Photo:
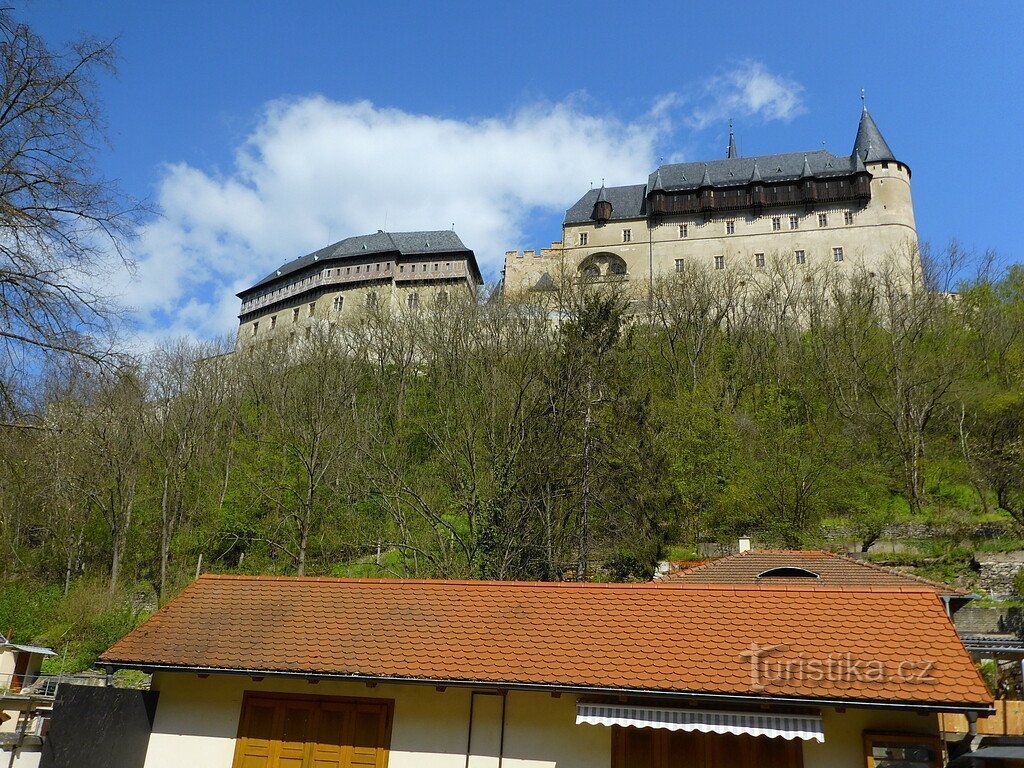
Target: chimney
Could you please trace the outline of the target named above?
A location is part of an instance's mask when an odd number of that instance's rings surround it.
[[[751,550],[751,536],[740,536],[738,543],[738,551],[741,553],[746,552]]]

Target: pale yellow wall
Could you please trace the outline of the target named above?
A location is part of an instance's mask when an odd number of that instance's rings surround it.
[[[302,339],[307,333],[306,329],[318,323],[330,323],[355,318],[366,311],[369,294],[373,293],[379,306],[396,310],[408,307],[408,298],[411,293],[417,294],[419,306],[426,307],[444,290],[450,298],[474,294],[474,286],[468,279],[453,283],[429,285],[388,282],[369,286],[340,286],[339,290],[321,295],[315,300],[304,301],[293,307],[287,307],[240,324],[237,340],[238,346],[242,347],[254,341],[289,338],[294,334],[295,339]],[[335,308],[335,297],[343,298],[340,308]],[[308,310],[311,303],[315,305],[312,316]],[[253,328],[258,322],[258,327],[254,333]],[[294,309],[299,309],[296,319]]]
[[[4,687],[8,685],[15,668],[15,653],[10,649],[0,651],[0,688]]]
[[[923,715],[912,713],[877,710],[847,709],[843,714],[830,709],[822,711],[825,737],[824,743],[804,742],[804,768],[864,768],[865,762],[863,755],[863,731],[877,731],[938,735],[938,720],[935,714]]]
[[[824,268],[847,272],[855,268],[881,272],[895,266],[902,275],[917,271],[917,238],[908,169],[891,162],[886,170],[879,164],[870,165],[872,198],[866,206],[850,203],[817,206],[812,212],[801,206],[768,210],[757,216],[744,212],[716,214],[707,222],[702,215],[664,216],[658,225],[650,228],[646,219],[568,225],[563,228],[563,242],[543,251],[507,252],[505,263],[505,290],[513,296],[532,287],[545,271],[554,277],[563,259],[572,271],[589,256],[609,252],[620,256],[627,263],[629,287],[635,291],[647,288],[653,275],[675,272],[675,259],[683,258],[686,268],[700,267],[713,268],[715,256],[724,256],[726,269],[754,270],[756,253],[764,253],[768,262],[774,254],[796,269],[794,251],[806,251],[806,268]],[[843,247],[844,262],[834,263],[832,248]],[[817,220],[820,213],[828,214],[828,226],[820,227]],[[799,229],[790,229],[790,216],[798,216]],[[679,225],[685,223],[688,227],[687,237],[679,237]],[[780,217],[782,230],[773,231],[773,217]],[[623,229],[631,230],[631,242],[623,243]],[[853,224],[845,224],[844,212],[853,212]],[[727,234],[726,223],[734,222],[734,234]],[[581,246],[580,234],[587,234],[587,245]]]
[[[372,689],[362,684],[324,681],[314,686],[306,682],[267,678],[257,683],[246,677],[214,675],[206,679],[179,673],[155,674],[152,686],[161,692],[144,768],[230,768],[244,691],[257,691],[394,699],[395,705],[389,768],[465,768],[472,691],[454,688],[441,691],[426,685],[381,685]],[[575,725],[577,696],[564,695],[557,698],[545,693],[511,692],[507,695],[503,766],[510,768],[611,768],[611,729],[605,726]],[[840,713],[828,708],[823,711],[825,744],[804,742],[805,768],[863,768],[862,733],[867,730],[937,734],[937,717],[909,713],[850,709]],[[500,715],[499,698],[477,696],[471,768],[496,768]]]
[[[471,691],[451,688],[441,692],[430,686],[406,685],[381,685],[373,689],[361,684],[326,682],[311,686],[308,682],[266,679],[257,683],[246,677],[218,676],[200,679],[194,675],[163,673],[154,676],[153,686],[161,692],[144,768],[230,768],[244,690],[313,695],[392,698],[395,704],[389,768],[465,768]],[[610,768],[611,729],[575,726],[576,697],[554,698],[547,694],[512,692],[507,695],[504,766],[515,768]],[[479,740],[481,754],[474,756],[473,768],[490,768],[490,739]],[[497,716],[497,709],[478,708],[477,712],[492,720]],[[493,731],[497,723],[485,721],[478,723],[483,731]]]

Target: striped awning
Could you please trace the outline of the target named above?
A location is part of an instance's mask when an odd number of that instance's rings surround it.
[[[799,715],[779,713],[683,709],[579,702],[577,706],[576,724],[612,725],[725,734],[746,735],[825,742],[821,715]]]

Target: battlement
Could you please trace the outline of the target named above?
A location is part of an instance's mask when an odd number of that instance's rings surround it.
[[[528,259],[532,258],[545,259],[557,259],[562,257],[563,245],[562,241],[554,241],[549,248],[543,248],[538,251],[530,249],[520,251],[518,250],[509,250],[505,252],[505,257],[506,263],[513,259]]]

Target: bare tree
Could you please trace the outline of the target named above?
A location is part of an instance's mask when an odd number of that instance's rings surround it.
[[[104,126],[95,88],[97,74],[113,69],[114,53],[112,43],[84,38],[62,50],[53,50],[27,26],[14,21],[8,12],[0,10],[0,355],[3,359],[0,397],[10,404],[18,395],[16,380],[23,382],[45,362],[78,357],[101,363],[111,357],[110,332],[117,314],[102,292],[103,276],[112,268],[128,265],[123,246],[139,208],[120,194],[114,183],[102,177],[94,166],[95,152],[104,139]]]

